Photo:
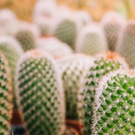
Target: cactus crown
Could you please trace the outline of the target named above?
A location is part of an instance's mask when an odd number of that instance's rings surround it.
[[[96,60],[95,60],[94,64],[89,71],[87,75],[86,80],[84,92],[84,105],[85,113],[83,117],[82,115],[82,121],[84,122],[85,126],[84,133],[85,131],[86,135],[91,133],[91,126],[90,128],[91,122],[91,117],[92,105],[94,101],[95,92],[95,88],[98,86],[98,82],[101,78],[102,77],[111,71],[113,71],[120,68],[121,66],[126,67],[127,67],[127,65],[123,58],[121,57],[117,54],[110,52],[106,52],[108,53],[98,55]]]
[[[116,134],[121,134],[125,135],[128,134],[132,135],[135,134],[135,111],[134,107],[135,103],[134,97],[135,99],[135,72],[133,71],[118,70],[111,73],[103,77],[99,84],[98,88],[96,90],[95,103],[93,109],[94,112],[92,118],[93,123],[92,124],[92,133],[101,135],[102,134],[107,134],[111,135]]]
[[[102,29],[101,29],[100,25],[96,24],[90,24],[92,25],[88,25],[84,27],[77,38],[76,47],[76,52],[79,52],[84,53],[90,55],[95,55],[95,54],[103,52],[107,50],[107,45],[106,41],[105,36]]]
[[[38,134],[54,135],[59,134],[61,135],[63,133],[65,125],[64,124],[64,98],[62,86],[62,82],[60,76],[58,72],[57,66],[54,61],[49,54],[42,52],[38,50],[33,50],[25,53],[20,59],[17,65],[15,78],[16,82],[15,87],[16,85],[16,95],[18,103],[19,108],[22,115],[21,116],[25,123],[25,127],[27,130],[29,135]]]
[[[10,126],[10,122],[12,114],[12,92],[11,81],[10,74],[9,70],[8,63],[3,54],[0,51],[0,74],[1,72],[0,79],[1,88],[0,91],[0,134],[3,135],[9,135],[10,133],[11,128]]]

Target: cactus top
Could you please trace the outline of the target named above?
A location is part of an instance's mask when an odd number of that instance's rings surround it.
[[[92,134],[94,135],[98,134],[101,135],[106,134],[112,135],[116,134],[121,135],[134,135],[135,133],[135,72],[131,70],[118,70],[113,72],[112,72],[103,77],[99,84],[98,88],[96,88],[96,92],[95,101],[93,109],[93,113],[92,120],[93,120],[92,127]]]
[[[17,65],[16,72],[15,81],[16,95],[20,112],[23,119],[25,123],[24,122],[25,127],[30,135],[37,134],[41,134],[52,135],[61,134],[64,130],[65,124],[65,113],[64,96],[62,84],[61,75],[57,66],[54,59],[48,54],[38,50],[33,50],[31,51],[27,51],[20,59]]]

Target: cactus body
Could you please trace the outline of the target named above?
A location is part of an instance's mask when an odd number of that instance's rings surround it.
[[[91,61],[91,57],[90,59],[86,56],[82,54],[73,54],[75,55],[68,56],[58,59],[58,62],[60,66],[61,72],[62,70],[62,76],[64,87],[66,99],[66,108],[67,118],[69,119],[78,120],[79,115],[78,112],[78,106],[79,102],[78,97],[80,93],[79,93],[83,86],[83,82],[86,74],[88,70],[90,65],[92,63],[87,61]]]
[[[84,90],[84,115],[82,112],[82,122],[84,122],[85,127],[84,129],[85,135],[89,135],[91,132],[91,118],[92,104],[94,103],[95,89],[97,86],[100,79],[105,75],[111,71],[113,71],[120,68],[122,66],[127,67],[127,65],[123,58],[116,54],[111,52],[110,52],[97,56],[97,58],[94,62],[94,64],[90,69],[87,75]]]
[[[10,135],[10,131],[11,129],[10,125],[10,121],[12,114],[12,91],[11,78],[9,70],[8,63],[3,54],[1,52],[0,55],[0,82],[1,86],[0,93],[0,135]]]
[[[16,81],[15,85],[16,87],[16,95],[21,115],[28,133],[28,135],[61,135],[64,131],[65,126],[64,123],[65,123],[64,118],[64,98],[61,78],[55,62],[49,54],[45,54],[45,53],[38,50],[33,50],[25,53],[20,59],[17,65],[16,72],[15,81]]]
[[[123,56],[131,68],[133,68],[135,65],[134,55],[135,53],[135,45],[134,47],[135,41],[135,21],[129,21],[128,23],[121,34],[121,36],[118,43],[119,43],[119,46],[117,50],[119,54]]]
[[[135,123],[134,125],[135,117],[135,111],[134,107],[135,103],[134,99],[135,95],[134,96],[135,90],[135,75],[134,71],[131,71],[119,70],[108,74],[109,75],[103,77],[99,84],[98,88],[96,90],[95,102],[94,107],[92,119],[93,120],[92,127],[92,131],[93,135],[98,135],[96,134],[103,135],[107,134],[112,135],[116,134],[121,135],[134,135],[135,133]]]
[[[121,30],[122,30],[125,24],[125,20],[124,17],[123,17],[116,12],[107,12],[109,13],[105,14],[106,15],[102,18],[101,23],[104,29],[108,44],[108,46],[109,50],[114,51],[116,50],[118,38]]]
[[[40,50],[46,51],[47,52],[51,54],[54,58],[61,57],[67,55],[69,55],[73,53],[73,50],[66,44],[62,42],[55,38],[41,38],[37,41],[38,47],[36,47]]]
[[[108,47],[107,49],[107,45],[104,33],[100,26],[101,25],[95,24],[92,24],[85,26],[80,32],[77,38],[76,47],[76,52],[80,52],[88,55],[95,55],[95,54],[107,51]]]

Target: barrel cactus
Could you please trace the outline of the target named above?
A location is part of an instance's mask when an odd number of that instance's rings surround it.
[[[119,135],[134,135],[135,133],[135,84],[135,72],[130,70],[117,70],[103,77],[99,84],[98,88],[96,88],[96,92],[95,101],[93,108],[92,125],[92,134],[97,135],[103,135],[107,134],[112,135],[116,134]]]
[[[8,63],[4,55],[0,52],[0,73],[1,71],[0,79],[1,77],[0,82],[1,86],[0,93],[0,135],[10,135],[10,129],[11,131],[10,122],[12,114],[12,90],[11,79]]]
[[[124,28],[125,24],[126,20],[125,22],[124,16],[123,18],[119,13],[113,11],[112,13],[112,11],[107,13],[106,13],[104,17],[102,18],[101,23],[105,32],[106,38],[107,38],[108,46],[109,50],[114,51],[116,50],[118,38],[121,30]]]
[[[94,104],[95,89],[98,85],[99,80],[105,75],[111,71],[117,70],[118,69],[122,67],[128,67],[124,59],[117,54],[110,52],[106,52],[108,53],[98,55],[94,62],[93,66],[90,68],[86,78],[84,90],[84,108],[82,114],[82,116],[80,118],[82,122],[83,122],[85,126],[84,131],[85,135],[89,135],[91,132],[91,119],[92,113],[91,115],[92,107],[93,102]]]
[[[78,109],[79,100],[78,97],[80,93],[80,91],[83,87],[84,81],[85,76],[91,64],[91,62],[92,58],[90,56],[90,58],[85,55],[81,54],[73,54],[75,55],[67,56],[63,57],[58,59],[58,61],[60,68],[62,72],[62,76],[64,87],[65,92],[66,106],[66,114],[68,119],[77,120],[78,120],[79,116]]]
[[[80,52],[88,55],[93,55],[103,52],[107,51],[108,47],[107,49],[107,44],[105,36],[103,31],[100,25],[95,23],[95,25],[93,22],[92,24],[85,26],[80,32],[77,38],[76,45],[76,52]]]
[[[118,50],[117,48],[118,53],[124,57],[125,57],[126,60],[130,67],[133,68],[135,65],[134,55],[135,53],[135,45],[134,47],[135,41],[135,22],[134,20],[130,20],[127,24],[122,33],[121,34],[118,44],[119,44]]]
[[[15,81],[16,95],[18,103],[20,113],[23,121],[24,121],[24,125],[28,133],[28,135],[60,135],[64,132],[65,128],[65,116],[64,97],[62,84],[61,75],[53,58],[48,54],[38,50],[30,50],[32,51],[27,51],[20,59],[18,62],[16,70]]]
[[[48,38],[48,37],[46,38],[41,38],[37,40],[37,45],[38,45],[37,49],[45,51],[49,53],[55,58],[56,58],[67,55],[71,55],[73,52],[73,50],[66,44],[53,37]]]

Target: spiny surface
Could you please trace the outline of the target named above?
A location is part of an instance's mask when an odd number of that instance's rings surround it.
[[[114,72],[114,75],[109,75],[109,77],[106,81],[101,84],[101,94],[98,95],[96,99],[97,108],[94,115],[93,124],[95,128],[94,129],[92,132],[96,135],[108,135],[106,134],[113,135],[134,135],[135,133],[135,77],[131,76],[127,73],[123,75],[119,71],[116,75]],[[97,90],[97,94],[99,93]]]
[[[25,123],[25,127],[30,135],[55,135],[59,134],[63,131],[64,125],[64,110],[62,92],[60,78],[57,73],[54,63],[52,62],[52,58],[50,58],[50,56],[44,54],[39,51],[29,51],[20,59],[16,72],[16,92],[18,103],[19,108],[22,115],[21,115]]]
[[[10,135],[10,131],[11,129],[10,125],[10,121],[12,114],[12,93],[11,80],[10,76],[9,69],[7,62],[7,61],[4,56],[0,53],[0,135]]]

